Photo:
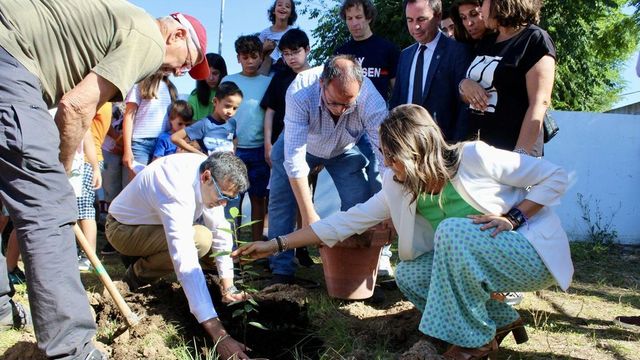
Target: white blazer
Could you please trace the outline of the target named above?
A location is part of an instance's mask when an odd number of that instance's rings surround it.
[[[557,216],[549,206],[558,204],[568,184],[568,177],[563,169],[545,160],[495,148],[479,141],[467,143],[463,148],[459,169],[452,181],[452,185],[465,201],[477,210],[485,214],[504,214],[525,198],[545,206],[517,230],[531,243],[560,287],[565,290],[569,287],[574,270],[571,259],[568,239]],[[390,170],[384,174],[382,190],[364,203],[356,205],[347,211],[334,214],[311,225],[313,230],[326,245],[331,246],[356,233],[362,233],[370,227],[390,217],[399,235],[398,252],[401,260],[412,260],[425,253],[433,250],[434,231],[428,221],[422,216],[416,216],[416,202],[411,202],[411,196],[405,192],[401,184],[394,181]]]

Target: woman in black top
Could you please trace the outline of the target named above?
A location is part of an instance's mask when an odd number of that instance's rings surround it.
[[[545,113],[550,104],[554,79],[556,55],[555,47],[547,32],[535,25],[539,20],[540,9],[541,5],[539,0],[484,0],[482,7],[486,28],[498,30],[495,34],[486,35],[478,44],[476,50],[476,57],[469,67],[466,79],[460,83],[459,89],[463,98],[470,106],[472,113],[470,117],[472,136],[478,135],[481,140],[499,148],[539,157],[543,155],[543,135],[542,126]]]

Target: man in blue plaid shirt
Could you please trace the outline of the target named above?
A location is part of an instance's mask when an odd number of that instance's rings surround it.
[[[378,127],[388,113],[385,102],[370,80],[364,77],[360,65],[349,54],[332,57],[324,66],[314,68],[301,73],[290,86],[286,95],[285,129],[272,148],[272,168],[269,205],[269,238],[287,234],[295,230],[296,206],[300,209],[303,227],[320,219],[314,207],[307,177],[311,168],[322,164],[332,178],[341,199],[341,211],[370,199],[371,194],[365,169],[368,161],[355,145],[361,136],[366,132],[374,146],[379,165],[384,163],[379,150]],[[273,276],[272,283],[293,283],[295,267],[293,250],[289,250],[270,259]]]

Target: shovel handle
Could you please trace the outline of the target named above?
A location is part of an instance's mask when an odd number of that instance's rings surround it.
[[[124,317],[128,327],[133,327],[139,323],[139,317],[131,310],[118,290],[99,259],[91,248],[86,238],[82,232],[78,224],[74,224],[73,229],[78,242],[90,261],[95,270],[95,272],[116,304],[118,308]]]

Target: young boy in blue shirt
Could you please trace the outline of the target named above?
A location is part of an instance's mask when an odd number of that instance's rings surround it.
[[[213,112],[205,118],[184,129],[174,133],[171,137],[171,141],[180,148],[186,151],[198,153],[203,153],[207,155],[217,151],[223,151],[234,152],[234,144],[235,130],[234,125],[228,122],[235,114],[242,101],[243,97],[242,92],[234,82],[227,82],[220,85],[217,90],[213,100]],[[196,141],[200,145],[200,149],[191,145],[191,141]]]
[[[183,131],[184,128],[192,123],[193,111],[191,105],[187,102],[183,100],[176,100],[169,106],[169,120],[171,128],[170,130],[161,134],[157,139],[153,155],[153,160],[157,159],[157,158],[173,154],[177,151],[177,148],[171,140],[172,135],[179,131]]]
[[[243,100],[234,118],[229,121],[235,125],[237,143],[236,154],[245,164],[247,168],[250,184],[248,192],[251,202],[251,220],[259,221],[252,225],[252,241],[261,241],[263,237],[263,226],[266,210],[266,198],[268,194],[267,187],[271,170],[265,160],[263,124],[264,120],[264,110],[260,107],[260,103],[269,84],[270,77],[259,74],[258,70],[263,60],[262,49],[262,43],[256,35],[249,36],[240,36],[235,43],[237,58],[242,68],[240,73],[229,75],[222,80],[221,84],[231,81],[237,84],[243,94]]]

